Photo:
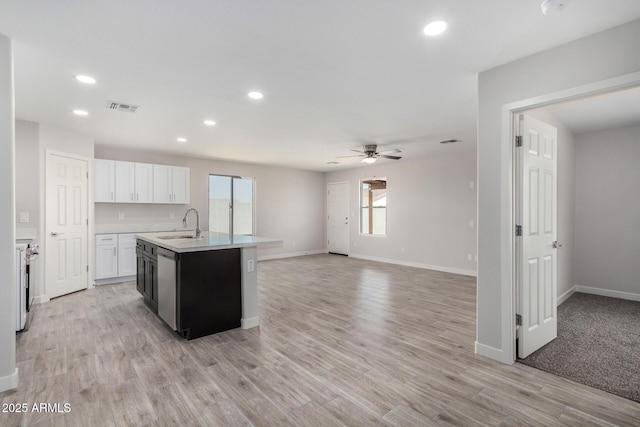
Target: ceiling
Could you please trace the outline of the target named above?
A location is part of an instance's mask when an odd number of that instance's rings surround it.
[[[639,0],[575,0],[561,13],[545,16],[540,11],[540,0],[438,0],[325,0],[126,0],[94,1],[64,0],[0,0],[0,32],[14,39],[16,117],[78,131],[92,136],[98,145],[112,145],[222,159],[278,165],[321,171],[360,165],[359,159],[341,159],[338,165],[328,166],[327,162],[371,142],[401,149],[405,158],[443,150],[475,150],[477,106],[477,72],[640,18]],[[430,39],[421,32],[426,24],[439,18],[449,23],[446,33]],[[108,100],[140,105],[136,113],[113,112],[105,108]],[[86,86],[73,79],[76,74],[89,74],[98,80],[96,85]],[[265,93],[263,101],[253,101],[245,95],[253,89]],[[464,142],[442,145],[438,141],[454,137]],[[71,114],[75,108],[90,112],[85,118]],[[218,123],[213,127],[203,126],[202,121],[211,118]],[[185,144],[176,142],[177,137],[187,137]]]
[[[548,111],[575,133],[579,134],[627,126],[640,125],[640,88],[635,88],[593,97],[546,107]]]

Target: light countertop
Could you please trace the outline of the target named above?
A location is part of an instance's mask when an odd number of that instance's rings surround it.
[[[179,239],[161,239],[165,236],[180,235],[194,235],[194,232],[187,232],[182,231],[178,232],[142,233],[134,236],[151,243],[174,252],[180,253],[215,250],[234,248],[251,247],[282,243],[282,240],[278,239],[254,236],[236,235],[231,235],[224,233],[220,233],[203,231],[200,239],[191,238]]]

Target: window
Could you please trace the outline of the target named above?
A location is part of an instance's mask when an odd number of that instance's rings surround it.
[[[215,175],[209,175],[209,231],[215,232],[248,235],[254,235],[254,180],[251,178],[244,178],[231,176]]]
[[[374,178],[376,179],[365,180],[361,181],[361,193],[360,198],[361,202],[360,213],[361,234],[376,235],[386,236],[386,217],[387,197],[386,178]]]

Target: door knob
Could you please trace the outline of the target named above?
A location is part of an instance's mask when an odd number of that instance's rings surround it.
[[[564,244],[559,244],[558,241],[554,241],[552,244],[553,248],[557,249],[558,248],[562,247],[563,245]]]
[[[52,232],[49,234],[54,237],[61,234],[65,234],[61,232]]]

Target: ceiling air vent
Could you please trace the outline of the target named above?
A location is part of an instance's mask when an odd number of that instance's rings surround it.
[[[115,111],[118,111],[134,113],[139,107],[139,106],[131,104],[127,104],[113,101],[108,101],[107,104],[107,109]]]

